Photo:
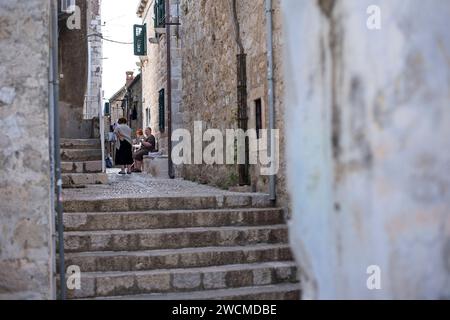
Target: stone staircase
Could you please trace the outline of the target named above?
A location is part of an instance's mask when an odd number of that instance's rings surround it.
[[[81,290],[68,291],[69,299],[109,299],[164,300],[245,299],[284,300],[299,299],[299,286],[296,267],[288,244],[288,232],[282,209],[272,208],[267,198],[247,196],[206,197],[178,197],[133,199],[87,200],[72,200],[63,202],[66,212],[64,217],[65,233],[65,266],[76,265],[81,268]]]
[[[78,187],[86,185],[99,184],[107,184],[108,179],[106,174],[102,173],[102,157],[101,144],[99,139],[61,139],[61,164],[63,184],[64,187]]]

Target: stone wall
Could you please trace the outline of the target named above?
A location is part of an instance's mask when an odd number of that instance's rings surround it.
[[[149,124],[159,142],[160,150],[167,155],[167,150],[168,136],[167,131],[168,127],[167,114],[167,81],[166,34],[157,35],[154,26],[154,0],[149,0],[141,11],[137,15],[142,18],[142,23],[147,25],[147,38],[156,38],[160,41],[156,44],[148,43],[147,56],[141,57],[142,72],[143,110],[143,124]],[[181,71],[181,42],[179,34],[181,28],[174,26],[172,28],[171,49],[172,71],[172,108],[173,128],[175,129],[181,125],[182,118],[181,113],[181,90],[182,86]],[[159,93],[161,89],[165,89],[165,131],[161,132],[159,124]],[[171,0],[171,15],[176,18],[179,14],[179,6],[177,0]],[[150,109],[150,120],[147,116],[147,109]]]
[[[48,72],[49,62],[49,1],[39,0],[18,1],[14,0],[1,0],[0,6],[0,126],[3,130],[0,146],[0,299],[54,299],[53,266],[55,257],[52,241],[52,219],[50,195],[49,129],[48,104],[49,82]]]
[[[67,19],[60,21],[59,25],[60,29],[59,36],[60,58],[59,68],[60,78],[60,116],[61,138],[87,139],[95,137],[95,130],[98,120],[91,120],[98,115],[99,94],[102,98],[101,82],[102,72],[102,43],[100,38],[92,35],[101,32],[100,5],[99,0],[77,0],[81,22],[80,28],[72,28],[68,27]]]
[[[195,121],[203,121],[205,129],[213,128],[222,130],[237,129],[237,56],[239,49],[236,41],[231,0],[223,1],[205,1],[181,0],[182,35],[183,97],[182,106],[184,126],[192,132]],[[261,99],[263,128],[269,128],[267,65],[266,24],[264,0],[251,1],[237,1],[237,9],[240,34],[247,60],[248,128],[256,128],[255,100]],[[282,73],[282,50],[283,44],[279,1],[273,1],[274,11],[273,23],[274,37],[275,94],[276,128],[281,131],[280,152],[281,157],[280,161],[281,167],[277,181],[279,204],[287,205],[287,198],[285,188],[284,135],[284,120],[283,93],[284,83]],[[224,188],[237,185],[238,180],[237,166],[227,166],[223,165],[207,166],[190,165],[183,168],[183,175],[187,178],[217,185]],[[268,192],[268,177],[260,175],[259,165],[251,167],[251,181],[254,191]]]
[[[129,101],[130,108],[129,113],[130,126],[133,131],[133,139],[135,134],[138,129],[143,129],[143,121],[142,100],[142,75],[137,75],[132,84],[128,87]],[[132,118],[134,108],[136,108],[137,117],[134,121]]]
[[[87,3],[87,24],[88,44],[88,59],[87,63],[90,64],[87,82],[86,96],[84,106],[84,119],[89,120],[98,117],[103,98],[102,87],[103,50],[102,45],[102,40],[100,36],[94,36],[94,34],[99,35],[102,33],[100,0],[89,0]]]
[[[292,248],[301,267],[304,298],[340,299],[450,299],[450,179],[448,174],[450,162],[450,94],[450,35],[448,31],[449,2],[437,0],[404,2],[388,0],[327,0],[309,1],[285,0],[283,4],[286,38],[286,65],[289,180],[294,210],[290,231]],[[370,30],[365,26],[368,19],[367,8],[375,4],[381,8],[381,30]],[[368,266],[379,266],[381,290],[368,290]]]

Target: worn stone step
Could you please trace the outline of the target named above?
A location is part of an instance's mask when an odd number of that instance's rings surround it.
[[[201,268],[179,269],[166,269],[149,271],[131,272],[87,273],[82,273],[80,290],[68,290],[68,298],[87,298],[143,294],[166,293],[234,288],[256,286],[270,285],[282,283],[294,283],[298,282],[295,262],[268,262],[270,263],[229,265]]]
[[[101,144],[100,139],[60,139],[60,147],[63,149],[101,149]]]
[[[283,210],[275,208],[249,209],[212,210],[189,210],[167,211],[134,212],[112,213],[66,213],[64,216],[64,225],[66,231],[87,231],[120,230],[156,229],[173,228],[237,226],[275,225],[284,223],[283,214]]]
[[[230,264],[237,264],[258,263],[276,261],[290,261],[294,259],[288,244],[262,245],[255,245],[228,247],[216,247],[177,249],[143,251],[131,252],[127,251],[121,252],[93,252],[67,253],[65,256],[66,265],[78,265],[83,272],[108,272],[131,271],[139,271],[161,269],[180,268],[203,267],[218,266]]]
[[[286,283],[281,284],[264,286],[258,286],[238,288],[188,292],[164,294],[135,295],[127,296],[106,297],[94,298],[100,300],[160,300],[175,301],[198,300],[268,300],[300,300],[300,283]]]
[[[288,233],[286,225],[274,225],[276,226],[240,227],[198,228],[141,230],[127,231],[75,232],[66,232],[64,236],[64,242],[65,252],[106,251],[134,251],[158,249],[171,249],[201,247],[224,246],[236,246],[249,245],[263,243],[271,244],[288,242]]]
[[[62,173],[79,173],[77,174],[84,173],[101,173],[102,171],[102,162],[101,160],[100,161],[96,161],[74,162],[63,162],[61,163],[61,167]]]
[[[61,160],[64,162],[75,162],[96,161],[101,161],[102,159],[102,153],[101,149],[61,149]]]
[[[73,174],[69,174],[65,173],[67,174],[62,174],[63,187],[71,187],[87,185],[106,184],[108,183],[108,178],[107,174],[101,173],[91,173]]]
[[[274,206],[269,196],[264,194],[245,194],[241,195],[209,196],[174,196],[160,197],[110,198],[84,199],[68,200],[64,201],[64,206],[65,212],[127,212],[157,210],[191,210],[235,208],[265,208]]]

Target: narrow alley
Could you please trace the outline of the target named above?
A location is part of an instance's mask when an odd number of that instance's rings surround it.
[[[131,0],[0,0],[0,169],[0,300],[164,300],[176,305],[173,315],[183,309],[178,300],[272,300],[275,310],[283,301],[314,300],[450,300],[450,152],[450,0]],[[251,314],[261,304],[238,304]]]

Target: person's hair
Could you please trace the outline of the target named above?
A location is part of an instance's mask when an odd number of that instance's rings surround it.
[[[119,122],[117,123],[122,125],[123,124],[127,124],[127,120],[125,118],[121,118],[117,121]]]
[[[136,134],[140,136],[144,135],[144,133],[142,129],[138,129],[136,133]]]

